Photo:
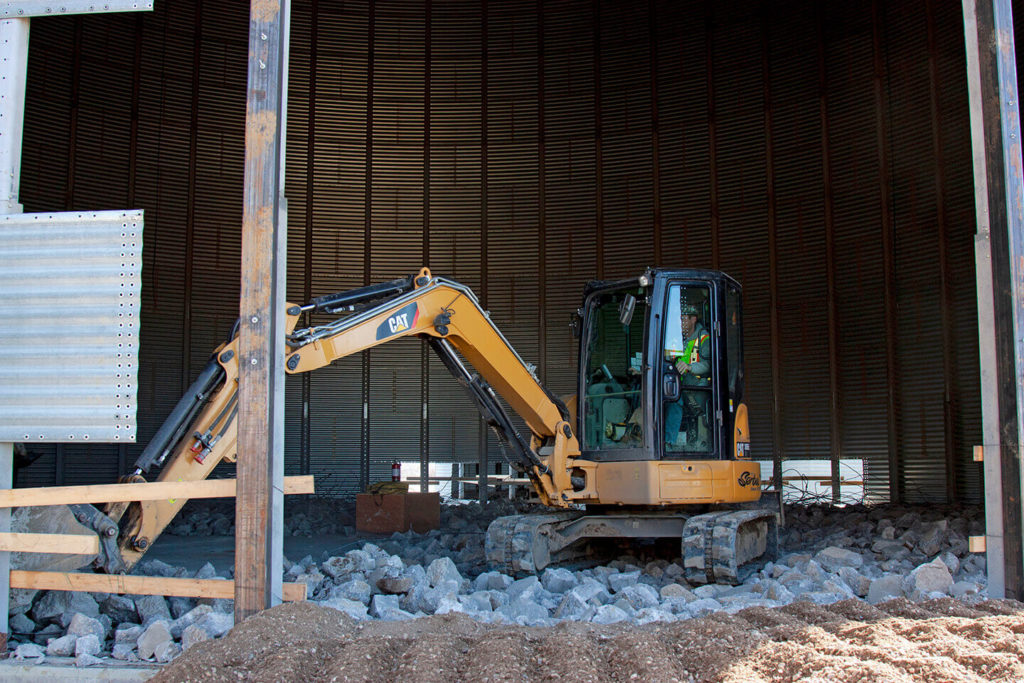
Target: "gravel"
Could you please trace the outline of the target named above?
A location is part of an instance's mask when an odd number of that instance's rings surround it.
[[[897,597],[919,602],[952,597],[970,604],[987,599],[984,556],[968,553],[967,536],[984,533],[981,508],[892,506],[832,508],[821,506],[787,508],[779,559],[763,567],[740,586],[691,586],[684,580],[680,558],[624,555],[601,567],[549,567],[538,576],[510,577],[485,566],[483,546],[484,532],[493,518],[525,509],[504,500],[484,507],[476,503],[443,508],[442,529],[420,535],[410,532],[367,543],[336,556],[285,561],[285,580],[306,583],[308,599],[362,622],[402,621],[430,615],[459,614],[488,625],[553,626],[563,622],[588,622],[601,625],[667,623],[758,608],[782,607],[803,601],[824,605],[852,599],[871,606]],[[98,655],[129,661],[143,660],[166,662],[199,643],[224,636],[234,626],[231,601],[59,592],[38,593],[30,607],[12,615],[12,649],[24,646],[22,657],[76,655],[85,665]],[[290,532],[315,533],[338,528],[339,521],[324,522],[325,515],[292,512]],[[216,514],[195,509],[173,528],[188,527],[194,534],[222,527]],[[142,562],[136,573],[163,576],[190,576],[184,569],[156,561]],[[200,578],[216,577],[214,568],[207,564],[194,575]]]

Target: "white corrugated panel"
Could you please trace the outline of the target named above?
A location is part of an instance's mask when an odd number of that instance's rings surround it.
[[[74,441],[131,442],[135,441],[143,211],[118,211],[23,214],[0,216],[0,364],[0,441],[70,442]]]

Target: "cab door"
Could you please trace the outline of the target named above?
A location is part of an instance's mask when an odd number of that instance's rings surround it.
[[[670,281],[666,287],[664,303],[665,316],[658,351],[660,372],[658,397],[661,420],[661,447],[663,459],[693,459],[712,458],[719,450],[718,370],[719,356],[716,289],[714,282]]]

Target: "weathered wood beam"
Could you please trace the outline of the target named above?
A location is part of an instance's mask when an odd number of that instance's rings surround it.
[[[236,498],[235,619],[237,623],[281,600],[282,522],[284,343],[285,220],[284,185],[284,144],[287,74],[289,0],[251,0],[250,10],[243,201],[239,352],[238,485]]]
[[[229,599],[235,597],[236,585],[230,580],[174,578],[162,577],[12,570],[9,575],[11,588],[97,592],[106,593],[176,596]],[[282,596],[285,601],[301,601],[306,599],[307,587],[305,583],[284,583]]]
[[[181,498],[190,499],[236,497],[237,479],[218,479],[214,480],[183,482],[159,482],[50,487],[0,490],[0,508],[69,504],[146,501]],[[310,475],[284,477],[284,495],[315,493],[314,477]]]

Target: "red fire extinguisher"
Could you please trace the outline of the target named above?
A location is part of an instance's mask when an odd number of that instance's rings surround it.
[[[401,481],[401,466],[398,461],[394,461],[391,468],[392,474],[392,481],[397,482]]]

